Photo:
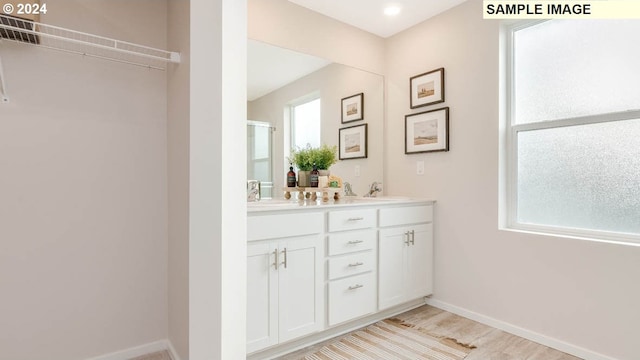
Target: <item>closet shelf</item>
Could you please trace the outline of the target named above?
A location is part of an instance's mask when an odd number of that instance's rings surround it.
[[[14,17],[0,13],[0,40],[6,40],[35,45],[41,47],[93,57],[145,67],[152,69],[165,70],[168,63],[180,63],[180,54],[178,53],[104,37]]]

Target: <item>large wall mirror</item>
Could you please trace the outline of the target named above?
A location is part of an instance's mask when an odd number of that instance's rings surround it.
[[[362,196],[369,190],[369,186],[373,181],[382,182],[383,176],[384,87],[383,76],[323,59],[253,40],[248,40],[248,92],[247,115],[251,123],[269,124],[272,128],[270,132],[272,148],[270,152],[271,174],[274,189],[271,193],[274,198],[283,197],[281,189],[285,182],[285,174],[288,169],[287,157],[292,146],[290,142],[292,130],[291,120],[293,107],[319,98],[320,128],[308,131],[314,134],[318,133],[320,142],[331,146],[339,144],[339,129],[359,125],[367,124],[367,158],[340,160],[330,168],[331,173],[339,176],[345,181],[350,182],[355,193]],[[342,106],[342,99],[363,92],[364,119],[345,123],[341,122]],[[248,175],[255,177],[255,158],[248,148]],[[250,134],[255,134],[250,127]]]

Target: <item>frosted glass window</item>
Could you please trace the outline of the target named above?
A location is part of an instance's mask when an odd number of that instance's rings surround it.
[[[524,24],[514,24],[508,32],[506,77],[509,91],[509,117],[506,122],[508,161],[506,175],[508,194],[508,222],[510,227],[552,233],[574,234],[591,237],[605,237],[611,240],[621,239],[640,242],[640,85],[640,42],[631,40],[640,36],[640,20],[619,20],[555,20]]]
[[[545,22],[516,31],[513,36],[514,46],[514,55],[515,123],[519,124],[636,109],[640,109],[640,40],[640,20],[555,20]]]
[[[321,111],[320,107],[321,103],[319,98],[299,105],[293,106],[292,113],[292,139],[291,143],[294,148],[303,148],[309,145],[313,147],[320,147],[321,121]]]
[[[517,179],[518,196],[517,217],[519,223],[534,224],[640,234],[640,120],[629,120],[518,132],[518,156]]]

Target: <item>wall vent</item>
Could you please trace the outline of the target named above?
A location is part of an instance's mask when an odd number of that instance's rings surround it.
[[[35,23],[32,21],[19,18],[3,14],[0,17],[0,24],[6,27],[0,27],[0,38],[21,42],[33,44],[40,44],[40,37],[36,34],[32,33],[35,29]],[[28,31],[27,33],[16,29],[24,29]]]

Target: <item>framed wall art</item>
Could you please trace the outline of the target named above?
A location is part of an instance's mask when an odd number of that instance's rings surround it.
[[[341,103],[342,105],[342,111],[341,122],[344,123],[361,120],[364,119],[364,93],[360,93],[342,99]]]
[[[363,158],[367,158],[367,124],[363,124],[339,129],[339,159],[342,160]]]
[[[445,101],[444,92],[444,68],[440,68],[435,70],[414,76],[410,78],[410,107],[411,109],[443,102]]]
[[[449,107],[442,108],[405,116],[405,154],[445,151],[449,151]]]

